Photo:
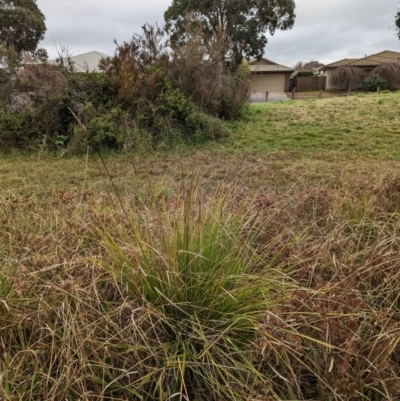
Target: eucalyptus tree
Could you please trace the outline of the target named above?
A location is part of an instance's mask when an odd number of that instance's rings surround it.
[[[0,43],[7,48],[13,48],[17,53],[26,52],[32,52],[36,50],[38,43],[43,39],[46,30],[45,17],[39,8],[35,0],[0,0]]]
[[[231,56],[238,64],[243,56],[247,58],[262,56],[267,42],[267,32],[273,35],[276,30],[286,30],[292,28],[295,20],[295,0],[173,0],[171,5],[164,14],[167,32],[171,34],[171,42],[185,42],[185,28],[188,15],[191,15],[191,19],[199,22],[202,27],[205,42],[210,41],[213,37],[222,42],[222,51],[226,60]]]

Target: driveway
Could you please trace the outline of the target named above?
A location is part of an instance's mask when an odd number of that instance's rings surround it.
[[[280,101],[289,100],[285,92],[269,92],[268,95],[268,102]],[[264,93],[251,93],[250,96],[249,101],[250,103],[254,103],[265,102],[266,98],[266,94]]]

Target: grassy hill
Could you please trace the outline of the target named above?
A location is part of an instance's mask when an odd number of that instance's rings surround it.
[[[388,159],[398,159],[398,131],[397,127],[400,117],[399,100],[399,94],[378,96],[361,94],[354,96],[321,100],[292,102],[285,104],[278,103],[252,107],[249,111],[248,119],[252,123],[247,125],[239,124],[235,141],[240,148],[253,151],[300,151],[308,153],[318,153],[323,155],[330,152],[340,152],[343,157],[370,157]]]
[[[21,155],[17,153],[2,156],[0,167],[0,263],[0,399],[9,400],[256,400],[395,400],[400,392],[400,297],[400,162],[400,94],[381,94],[250,106],[240,122],[230,123],[230,139],[194,148],[183,147],[172,150],[79,157],[42,154]]]

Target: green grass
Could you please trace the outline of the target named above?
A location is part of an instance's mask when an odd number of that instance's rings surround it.
[[[0,170],[0,400],[97,400],[268,400],[395,400],[400,392],[400,295],[400,171],[398,128],[399,94],[385,94],[251,106],[241,122],[229,123],[232,134],[229,140],[206,144],[196,148],[184,147],[142,154],[105,154],[104,163],[96,154],[86,157],[15,153],[1,156]]]
[[[257,105],[252,105],[246,114],[247,122],[236,123],[234,139],[231,146],[236,146],[245,151],[257,152],[300,151],[307,155],[316,152],[320,155],[332,153],[339,153],[344,158],[351,157],[391,159],[400,159],[400,135],[397,127],[400,119],[400,94],[388,94],[386,95],[372,95],[362,98],[355,96],[327,99]]]

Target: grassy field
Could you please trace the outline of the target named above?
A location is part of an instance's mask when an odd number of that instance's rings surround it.
[[[161,151],[82,156],[13,153],[1,156],[0,167],[0,315],[0,400],[266,400],[395,400],[400,398],[400,218],[400,93],[252,105],[239,122],[228,123],[233,134],[221,142]]]

